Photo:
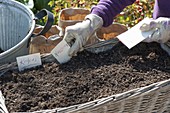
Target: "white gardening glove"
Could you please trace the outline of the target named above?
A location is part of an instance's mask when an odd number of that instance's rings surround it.
[[[151,20],[147,23],[143,24],[140,28],[140,30],[144,32],[147,31],[153,30],[153,32],[150,36],[149,34],[149,37],[144,40],[143,42],[154,42],[163,43],[167,42],[170,38],[170,18],[160,17],[159,18],[154,20],[155,19],[149,19]]]
[[[69,56],[75,56],[79,50],[80,51],[83,50],[83,46],[85,45],[89,38],[90,37],[92,36],[97,29],[102,27],[103,23],[103,22],[102,18],[94,14],[90,14],[86,16],[84,21],[71,26],[66,27],[65,32],[64,38],[66,42],[70,45],[71,45],[71,47],[69,51],[68,51]]]

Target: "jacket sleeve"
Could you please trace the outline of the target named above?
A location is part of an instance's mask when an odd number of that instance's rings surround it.
[[[104,23],[103,26],[106,27],[112,24],[113,20],[114,17],[118,14],[127,6],[132,4],[137,0],[100,0],[98,4],[91,9],[91,13],[94,14],[95,14],[99,16],[103,19]]]
[[[153,18],[156,19],[159,17],[166,17],[170,18],[170,1],[166,0],[155,0],[154,10],[153,14]]]

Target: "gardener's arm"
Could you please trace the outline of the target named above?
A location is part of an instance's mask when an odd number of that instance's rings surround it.
[[[170,4],[170,1],[166,0],[155,0],[154,10],[153,15],[153,19],[149,19],[151,20],[147,22],[149,23],[145,23],[142,27],[141,25],[141,30],[144,31],[148,31],[153,30],[153,32],[149,37],[144,40],[146,42],[151,42],[155,41],[153,42],[165,43],[170,40],[170,6],[169,8]]]
[[[92,8],[92,12],[90,13],[95,14],[101,17],[102,17],[102,18],[104,22],[103,26],[107,26],[111,24],[113,22],[113,18],[118,14],[127,6],[132,4],[137,0],[100,0],[97,6],[96,6]],[[159,17],[166,17],[170,18],[170,1],[168,0],[155,0],[154,10],[153,14],[153,18],[156,19]]]
[[[168,0],[155,0],[154,10],[153,14],[153,18],[156,19],[159,17],[166,17],[170,18],[170,1]]]
[[[113,19],[117,14],[118,14],[127,6],[132,4],[137,0],[100,0],[97,6],[93,7],[91,13],[94,14],[95,14],[99,16],[103,19],[103,26],[105,27],[110,25],[111,23],[112,25]]]
[[[97,6],[93,7],[92,10],[91,14],[90,14],[86,16],[84,21],[80,23],[75,24],[75,25],[67,27],[65,31],[65,34],[64,39],[65,39],[67,43],[71,43],[74,39],[74,42],[69,51],[69,55],[71,56],[76,55],[77,52],[83,49],[83,47],[86,43],[89,38],[97,29],[102,27],[103,26],[108,26],[113,23],[113,18],[118,14],[127,6],[136,1],[134,0],[100,0]]]

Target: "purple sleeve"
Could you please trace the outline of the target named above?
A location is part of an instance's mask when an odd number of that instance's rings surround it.
[[[95,14],[99,16],[103,19],[104,23],[103,26],[106,27],[112,24],[113,20],[114,17],[118,14],[127,6],[132,4],[137,0],[100,0],[97,6],[94,6],[91,11],[92,14]]]
[[[99,16],[103,19],[104,23],[103,26],[106,27],[113,23],[113,18],[118,14],[127,6],[132,4],[137,0],[100,0],[97,6],[93,7],[91,11],[92,14],[95,14]],[[168,0],[155,0],[154,10],[153,17],[155,19],[159,17],[166,17],[170,18],[170,1]]]
[[[154,10],[153,14],[153,18],[155,19],[159,17],[166,17],[170,18],[170,1],[168,0],[155,0]]]

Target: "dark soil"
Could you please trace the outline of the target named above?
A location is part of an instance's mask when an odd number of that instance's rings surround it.
[[[58,107],[64,107],[77,104],[83,103],[97,99],[124,92],[132,89],[141,87],[149,85],[156,82],[165,80],[170,78],[170,59],[167,53],[163,51],[157,43],[141,43],[136,46],[130,50],[122,44],[118,43],[113,49],[103,53],[97,54],[90,53],[86,51],[80,53],[75,57],[71,59],[68,63],[62,65],[58,65],[55,63],[44,64],[44,65],[40,67],[35,69],[27,70],[23,72],[12,71],[8,73],[0,78],[0,88],[6,100],[6,106],[10,112],[19,111],[34,111],[39,110],[50,109]]]

